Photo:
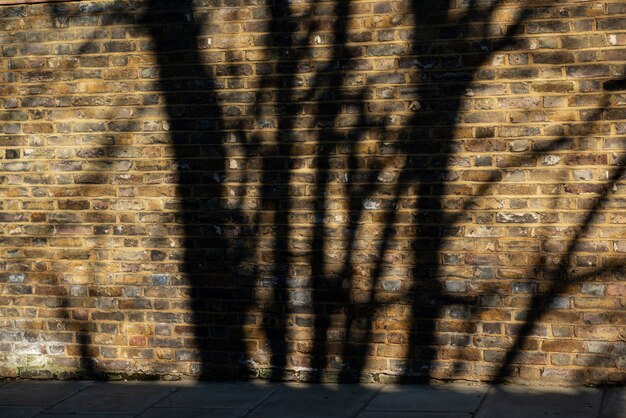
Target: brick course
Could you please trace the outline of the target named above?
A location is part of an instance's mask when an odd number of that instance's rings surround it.
[[[101,377],[256,377],[293,380],[402,381],[409,379],[542,380],[563,383],[620,383],[626,378],[626,269],[626,189],[624,184],[626,116],[626,9],[621,1],[513,0],[500,2],[434,1],[393,1],[119,0],[0,6],[0,376],[38,378]]]

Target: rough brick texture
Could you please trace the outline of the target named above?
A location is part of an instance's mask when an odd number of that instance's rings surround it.
[[[148,376],[171,378],[265,377],[279,379],[397,382],[411,379],[540,380],[567,383],[625,382],[626,376],[626,77],[626,7],[621,0],[392,1],[234,0],[125,0],[0,6],[0,375],[7,377]]]

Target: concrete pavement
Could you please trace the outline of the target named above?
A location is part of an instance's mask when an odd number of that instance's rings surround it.
[[[182,418],[193,417],[232,418],[246,417],[255,418],[331,418],[357,417],[362,418],[517,418],[551,417],[574,418],[626,418],[626,388],[565,388],[541,386],[449,384],[436,386],[420,385],[366,385],[302,384],[255,382],[210,383],[180,382],[4,381],[0,381],[0,418],[46,417],[50,418],[117,417],[163,418],[167,417]]]

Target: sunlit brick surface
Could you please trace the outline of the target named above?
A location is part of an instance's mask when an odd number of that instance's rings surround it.
[[[484,380],[541,380],[566,383],[622,382],[626,377],[626,270],[626,4],[621,1],[528,0],[486,1],[403,1],[127,0],[0,6],[0,375],[8,377],[140,376],[251,377],[304,380],[401,381],[410,378]]]

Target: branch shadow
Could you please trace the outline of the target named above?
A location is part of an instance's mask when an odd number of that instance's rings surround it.
[[[547,287],[545,291],[534,293],[526,310],[526,317],[516,333],[514,344],[507,352],[494,380],[497,383],[505,382],[511,373],[511,369],[519,353],[519,349],[525,347],[535,327],[553,307],[554,300],[565,293],[566,289],[576,283],[581,283],[596,277],[613,275],[618,273],[623,266],[612,266],[593,269],[589,272],[576,272],[575,263],[576,252],[580,250],[581,239],[587,237],[599,211],[606,208],[606,204],[610,199],[618,181],[623,180],[626,174],[626,161],[622,161],[602,186],[597,196],[593,198],[593,204],[588,208],[585,216],[569,242],[559,264],[553,267],[547,263],[547,257],[543,258],[541,265],[537,266],[542,275],[543,279],[548,281]],[[590,124],[611,119],[606,117],[606,112],[610,107],[610,99],[609,94],[616,91],[626,90],[626,79],[607,80],[603,84],[605,95],[603,102],[588,119]],[[568,139],[563,137],[551,147],[547,147],[546,152],[556,148]]]
[[[328,13],[337,17],[332,27],[333,47],[325,63],[313,68],[307,60],[315,51],[311,46],[302,47],[295,39],[300,27],[306,27],[306,38],[312,38],[319,26],[315,16],[289,16],[287,11],[292,2],[279,0],[269,6],[269,30],[272,40],[266,48],[279,51],[276,67],[279,75],[261,74],[255,98],[230,96],[218,71],[237,76],[237,65],[208,65],[199,47],[205,42],[204,26],[208,23],[191,0],[183,0],[172,6],[158,0],[151,0],[138,23],[122,14],[112,16],[110,21],[133,23],[149,34],[158,69],[158,81],[174,153],[179,207],[176,221],[182,228],[184,254],[179,274],[167,279],[169,284],[188,285],[191,315],[175,328],[189,353],[194,368],[186,371],[205,380],[259,376],[247,353],[267,348],[247,338],[248,327],[261,328],[267,344],[270,380],[288,379],[287,369],[293,365],[294,342],[288,336],[296,315],[311,318],[313,331],[310,344],[307,380],[324,381],[326,370],[339,369],[339,382],[366,381],[365,370],[375,343],[375,317],[386,305],[380,300],[382,283],[404,214],[410,213],[410,277],[400,298],[409,308],[405,359],[393,366],[403,382],[433,379],[465,372],[461,362],[451,370],[439,370],[441,346],[467,347],[469,339],[447,340],[438,336],[437,323],[447,309],[470,323],[482,304],[480,296],[455,296],[444,290],[440,281],[447,277],[442,265],[447,239],[460,235],[457,225],[475,200],[483,196],[498,176],[483,180],[457,213],[447,212],[446,201],[456,174],[452,164],[458,145],[454,141],[466,93],[482,69],[495,52],[514,48],[520,28],[533,11],[526,6],[497,40],[490,34],[489,21],[503,2],[469,1],[463,15],[451,18],[448,2],[413,3],[406,15],[414,19],[411,50],[399,59],[400,68],[407,70],[414,90],[408,95],[415,112],[398,127],[367,114],[369,80],[356,94],[340,90],[358,64],[350,49],[348,19],[350,2],[336,1]],[[550,279],[548,291],[532,296],[527,317],[516,337],[516,346],[508,351],[495,380],[507,381],[518,352],[543,314],[549,310],[550,301],[574,281],[585,281],[587,276],[569,277],[569,264],[553,267],[543,264],[534,266]],[[298,178],[298,142],[313,142],[311,205],[305,208],[311,216],[310,227],[302,227],[292,218],[300,208],[291,184]],[[379,233],[364,286],[357,282],[355,262],[367,217],[367,205],[385,195],[376,223]],[[401,165],[391,158],[366,165],[359,158],[361,140],[375,132],[394,143]],[[613,186],[625,175],[623,163],[610,179],[567,247],[563,260],[570,260]],[[345,175],[343,195],[346,217],[339,228],[332,225],[330,205],[339,153],[345,158],[339,168]],[[257,134],[264,115],[265,95],[279,100],[281,113],[267,135]],[[84,369],[90,374],[100,373],[91,357],[88,332],[77,334]],[[354,106],[357,116],[346,133],[335,128],[347,106]],[[346,233],[340,261],[329,260],[327,251],[339,233]],[[254,212],[245,207],[246,189],[259,183],[260,195]],[[231,101],[245,101],[254,114],[234,117],[227,108]],[[298,117],[313,114],[310,137],[301,138]],[[231,160],[259,170],[261,174],[233,172]],[[301,251],[291,248],[295,233],[311,238]],[[301,71],[314,73],[303,95],[298,83]],[[395,176],[390,188],[381,186],[379,178],[390,168]],[[605,83],[605,91],[623,90],[624,79]],[[297,281],[294,269],[310,269],[309,281]],[[294,293],[302,290],[311,294],[304,304],[294,303]],[[235,145],[242,145],[245,151],[231,159]],[[441,57],[452,53],[462,58],[448,60]],[[245,190],[231,200],[233,190]],[[486,22],[477,29],[474,21]],[[328,336],[339,329],[339,337]],[[567,141],[563,136],[554,146]],[[270,263],[269,271],[259,266]],[[261,314],[251,314],[259,306]]]
[[[140,24],[147,26],[153,43],[159,69],[159,84],[164,102],[178,171],[177,185],[180,201],[178,221],[183,227],[185,253],[180,274],[189,282],[192,317],[187,319],[192,329],[189,335],[183,328],[180,332],[193,338],[192,347],[201,352],[197,362],[199,369],[190,371],[204,380],[224,377],[235,378],[247,375],[243,329],[245,321],[244,315],[254,296],[252,285],[245,274],[237,275],[238,259],[247,248],[236,248],[237,231],[232,227],[245,216],[238,207],[229,206],[226,199],[226,168],[225,130],[229,128],[220,101],[220,89],[214,76],[215,69],[204,64],[198,50],[203,23],[195,13],[194,2],[189,0],[182,1],[171,7],[158,0],[150,2]]]

